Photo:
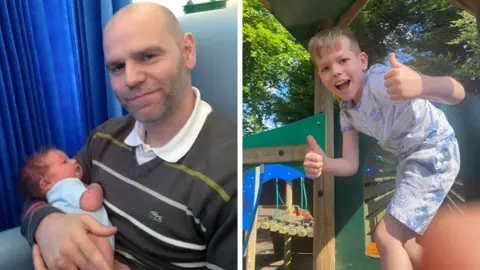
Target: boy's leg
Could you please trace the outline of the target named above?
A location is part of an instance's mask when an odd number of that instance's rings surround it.
[[[20,227],[16,227],[2,232],[0,232],[0,265],[2,269],[19,270],[33,270],[32,249],[25,238],[21,234]]]
[[[440,143],[423,145],[408,156],[402,159],[397,168],[396,189],[383,220],[379,224],[375,233],[376,241],[379,247],[380,255],[384,269],[411,269],[419,265],[423,250],[417,241],[426,230],[442,203],[454,182],[460,167],[458,144],[455,137],[451,136]],[[408,261],[403,258],[407,257]]]
[[[423,254],[423,247],[418,243],[419,238],[424,237],[417,234],[416,233],[416,237],[415,237],[408,239],[404,245],[404,247],[408,254],[412,263],[413,269],[420,269],[421,262]]]
[[[415,242],[418,235],[387,213],[377,226],[374,238],[380,253],[380,258],[382,266],[382,269],[393,270],[409,270],[414,269],[410,258],[419,258],[419,254],[417,254],[419,246]],[[412,254],[407,253],[406,247],[407,247]]]

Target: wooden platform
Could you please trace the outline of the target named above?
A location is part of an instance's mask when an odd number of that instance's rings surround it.
[[[302,213],[300,208],[294,206],[293,209],[288,209],[283,206],[278,208],[278,213],[275,206],[259,206],[258,211],[258,216],[257,229],[262,229],[286,235],[302,237],[313,237],[313,229],[314,223],[308,211]],[[293,214],[294,211],[304,214],[305,216]]]

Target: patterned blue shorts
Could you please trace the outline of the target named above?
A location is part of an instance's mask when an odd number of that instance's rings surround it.
[[[415,232],[422,235],[426,230],[440,207],[447,194],[450,190],[459,172],[460,166],[460,156],[458,142],[454,135],[434,146],[421,146],[419,149],[400,161],[397,168],[396,183],[396,189],[390,203],[387,208],[387,213],[391,215]]]

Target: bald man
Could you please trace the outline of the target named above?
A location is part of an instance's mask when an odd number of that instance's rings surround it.
[[[195,38],[189,33],[183,33],[176,18],[168,9],[154,3],[137,3],[124,7],[115,14],[105,28],[103,44],[106,65],[108,69],[112,88],[117,98],[128,111],[129,115],[109,120],[94,130],[81,150],[75,157],[84,170],[83,183],[98,183],[103,187],[105,199],[104,204],[114,227],[104,227],[87,215],[66,214],[40,200],[29,198],[25,208],[22,226],[22,233],[33,247],[33,258],[36,269],[87,269],[93,265],[100,269],[109,269],[100,252],[89,240],[88,234],[106,237],[115,234],[115,259],[133,269],[237,269],[237,134],[235,125],[219,115],[201,98],[200,91],[192,85],[190,73],[196,62]]]

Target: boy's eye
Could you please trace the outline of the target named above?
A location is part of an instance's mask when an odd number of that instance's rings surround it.
[[[349,59],[346,58],[344,58],[340,60],[340,64],[346,63],[345,62]]]
[[[321,72],[325,72],[328,71],[329,67],[325,67],[321,69]]]
[[[152,54],[146,54],[143,56],[143,60],[144,60],[146,61],[151,59],[155,56]]]

